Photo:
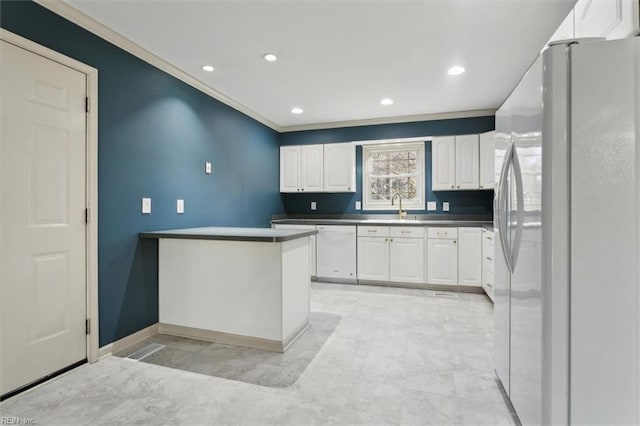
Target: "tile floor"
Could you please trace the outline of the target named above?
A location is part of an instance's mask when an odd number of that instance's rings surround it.
[[[42,425],[113,425],[117,424],[184,425],[449,425],[514,425],[495,380],[492,355],[493,330],[491,305],[484,295],[459,294],[456,298],[434,297],[431,291],[313,283],[311,311],[341,316],[339,323],[292,385],[284,387],[257,385],[113,356],[91,365],[84,366],[30,391],[0,403],[0,416],[16,416],[31,419]]]

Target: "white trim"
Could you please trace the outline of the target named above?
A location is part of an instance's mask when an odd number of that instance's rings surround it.
[[[357,146],[372,145],[386,145],[407,143],[424,142],[431,141],[433,137],[431,136],[424,136],[422,137],[401,138],[391,139],[381,139],[371,140],[353,141],[352,143]]]
[[[140,330],[125,337],[99,348],[99,360],[112,355],[119,352],[129,347],[139,343],[159,333],[159,324],[155,322],[155,324]]]
[[[496,109],[484,109],[482,110],[475,110],[415,115],[367,119],[346,121],[317,123],[294,126],[283,126],[275,129],[282,133],[311,130],[339,128],[386,124],[397,124],[413,122],[453,119],[492,116],[496,114]]]
[[[488,109],[403,116],[334,122],[315,123],[292,126],[281,126],[210,86],[115,31],[63,1],[59,0],[34,0],[34,2],[66,19],[163,71],[181,81],[248,116],[278,132],[282,133],[298,131],[348,127],[426,121],[448,119],[478,117],[495,115],[496,109]]]
[[[0,39],[14,45],[78,71],[86,75],[87,87],[87,96],[91,99],[92,107],[87,115],[86,138],[86,206],[89,210],[89,222],[86,228],[86,303],[87,317],[91,324],[91,331],[87,338],[87,358],[90,363],[98,360],[98,349],[99,341],[98,334],[99,326],[98,303],[98,247],[97,243],[98,227],[98,188],[97,184],[98,112],[98,71],[92,67],[19,36],[4,29],[0,28]]]
[[[364,190],[368,187],[367,183],[369,179],[368,172],[367,158],[369,151],[397,151],[405,148],[410,150],[415,149],[418,151],[417,159],[417,167],[419,172],[417,190],[419,197],[415,202],[408,204],[406,200],[403,200],[403,211],[416,210],[424,210],[426,202],[426,186],[425,177],[426,171],[424,138],[412,143],[398,144],[400,143],[384,144],[370,144],[363,146],[362,159],[362,211],[367,210],[371,211],[380,210],[398,210],[400,205],[394,206],[386,202],[376,202],[369,199],[369,192]]]
[[[72,22],[118,47],[174,77],[184,82],[198,90],[273,129],[279,132],[279,126],[268,119],[213,88],[134,42],[63,1],[57,0],[34,0],[34,2]]]

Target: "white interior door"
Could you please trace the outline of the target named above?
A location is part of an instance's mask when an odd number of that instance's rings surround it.
[[[2,115],[0,150],[0,371],[0,394],[5,394],[86,358],[86,239],[85,235],[86,179],[86,75],[3,41],[0,42]]]

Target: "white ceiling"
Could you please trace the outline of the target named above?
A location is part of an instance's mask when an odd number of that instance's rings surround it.
[[[498,108],[574,4],[575,0],[446,0],[417,1],[299,0],[278,1],[97,0],[66,0],[70,5],[172,64],[261,117],[273,123],[278,130],[290,130],[301,126],[320,127],[329,123],[377,119],[396,121],[401,117]],[[468,71],[457,78],[446,74],[451,65],[463,65]],[[262,59],[265,52],[277,53],[279,60],[273,64]],[[380,100],[387,96],[396,102],[390,106],[380,106]],[[199,68],[204,64],[214,64],[215,72],[207,73]],[[304,113],[296,116],[289,111],[295,106],[303,107]]]

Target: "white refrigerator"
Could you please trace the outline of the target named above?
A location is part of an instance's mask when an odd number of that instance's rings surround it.
[[[552,46],[541,54],[496,114],[496,186],[494,208],[494,224],[496,236],[495,293],[495,352],[496,372],[522,424],[623,425],[640,425],[640,64],[640,37],[613,41],[578,40]]]

